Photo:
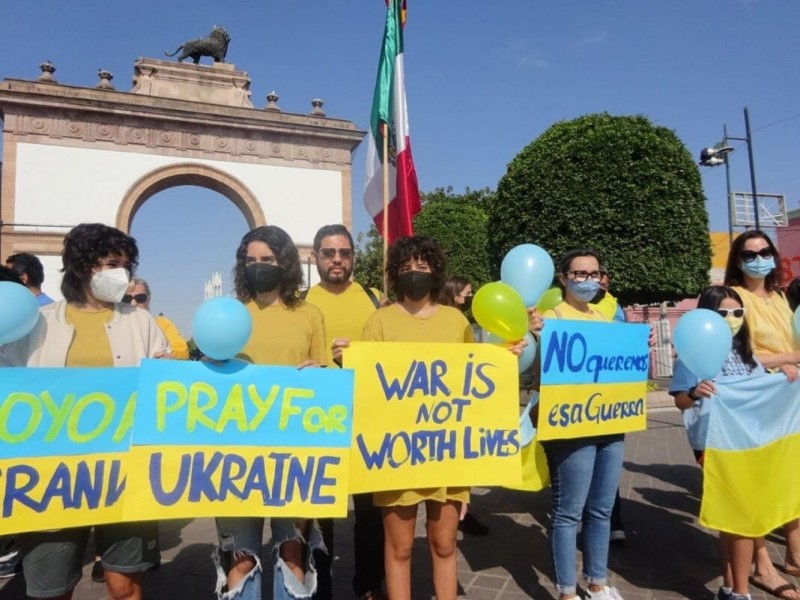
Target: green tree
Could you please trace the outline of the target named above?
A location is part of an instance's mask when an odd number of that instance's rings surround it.
[[[436,189],[422,195],[423,208],[414,221],[415,234],[431,236],[440,243],[447,257],[448,275],[459,275],[467,278],[476,286],[489,281],[491,277],[487,239],[487,216],[486,207],[493,201],[494,193],[487,188],[479,190],[466,189],[463,194],[453,194],[452,187]],[[355,280],[380,288],[382,284],[382,239],[373,225],[367,233],[358,235],[358,254],[355,269]]]
[[[556,262],[570,248],[590,246],[600,253],[613,276],[612,291],[625,303],[647,303],[679,299],[696,295],[708,284],[708,274],[711,264],[711,249],[699,171],[690,154],[672,130],[653,125],[645,116],[612,116],[608,114],[594,114],[555,124],[514,158],[498,185],[495,201],[489,204],[489,250],[493,266],[498,270],[502,258],[509,249],[521,243],[535,243],[546,249]]]

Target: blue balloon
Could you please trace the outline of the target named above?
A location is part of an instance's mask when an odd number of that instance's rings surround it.
[[[7,344],[18,340],[26,336],[32,331],[39,319],[39,308],[35,296],[24,286],[16,282],[4,281],[0,283],[0,344]]]
[[[542,295],[552,284],[554,276],[554,266],[551,256],[542,248],[533,244],[523,244],[517,246],[509,251],[504,258],[501,265],[501,281],[507,284],[520,294],[526,307],[534,306]]]
[[[242,349],[249,339],[252,331],[252,319],[244,304],[230,297],[218,297],[206,301],[197,308],[193,320],[193,335],[196,345],[203,354],[215,360],[227,360],[236,356]]]
[[[714,378],[720,371],[732,347],[732,336],[731,329],[722,316],[714,311],[706,309],[696,309],[686,313],[680,317],[675,327],[673,338],[673,344],[680,360],[699,380],[706,380]]]

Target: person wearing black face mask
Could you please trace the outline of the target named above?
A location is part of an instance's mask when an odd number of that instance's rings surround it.
[[[299,292],[303,277],[299,254],[290,236],[277,226],[263,226],[252,230],[243,237],[236,254],[236,265],[233,272],[237,298],[244,303],[253,320],[252,335],[238,357],[256,364],[306,367],[327,365],[328,357],[323,315],[319,309],[301,299]],[[288,590],[303,588],[309,598],[316,590],[315,568],[312,557],[315,551],[325,551],[317,520],[285,518],[271,518],[272,541],[278,551],[273,553],[274,598],[287,598],[293,595]],[[258,517],[227,517],[216,519],[220,542],[217,555],[218,576],[225,578],[227,594],[238,590],[238,597],[261,597],[261,571],[258,567],[264,520]],[[278,555],[285,562],[281,568],[277,561]],[[229,566],[226,573],[222,565]]]
[[[401,237],[388,249],[387,276],[390,288],[397,298],[397,302],[374,312],[364,325],[362,341],[420,342],[427,343],[461,343],[473,341],[472,328],[458,309],[440,304],[439,298],[445,283],[445,261],[443,252],[435,240],[421,236]],[[385,567],[386,587],[389,598],[411,598],[411,568],[410,563],[418,505],[425,502],[428,534],[435,543],[430,543],[434,585],[437,598],[455,598],[457,594],[456,538],[461,505],[469,502],[469,487],[443,487],[434,489],[396,490],[374,493],[374,504],[381,507],[386,541],[385,552]],[[525,342],[512,346],[511,351],[519,356]]]

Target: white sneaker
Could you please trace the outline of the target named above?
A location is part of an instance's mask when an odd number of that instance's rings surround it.
[[[586,597],[590,600],[623,600],[617,589],[614,587],[604,586],[601,590],[594,592],[590,591],[587,587],[586,592]]]

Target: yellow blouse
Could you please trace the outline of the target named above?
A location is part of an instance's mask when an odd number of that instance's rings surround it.
[[[438,305],[436,310],[432,315],[423,318],[410,315],[398,303],[377,310],[365,324],[362,339],[368,341],[413,342],[439,342],[460,343],[473,341],[472,330],[469,323],[459,310],[448,306]],[[373,503],[377,506],[406,506],[415,505],[425,501],[445,502],[450,501],[469,503],[469,487],[442,487],[438,488],[423,488],[411,490],[392,490],[373,493]]]
[[[793,314],[785,297],[781,294],[772,292],[768,298],[761,297],[741,287],[733,287],[741,296],[745,310],[745,318],[750,332],[752,348],[755,354],[776,354],[794,351],[795,345],[792,330]]]

